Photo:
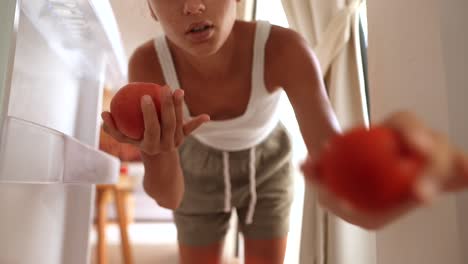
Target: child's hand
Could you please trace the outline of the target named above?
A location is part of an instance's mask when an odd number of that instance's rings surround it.
[[[316,156],[310,155],[302,167],[302,169],[306,177],[314,186],[318,194],[319,201],[326,207],[334,213],[346,220],[352,223],[366,228],[373,229],[379,228],[401,216],[416,206],[420,206],[432,201],[439,192],[459,189],[468,187],[468,158],[463,153],[451,146],[446,138],[439,134],[435,133],[425,126],[415,117],[408,113],[396,113],[380,125],[390,128],[396,132],[401,136],[403,144],[413,152],[422,156],[425,161],[421,176],[414,183],[411,189],[415,198],[401,203],[400,205],[384,211],[367,212],[357,209],[340,197],[338,197],[317,177],[316,160]]]
[[[209,121],[209,116],[205,114],[198,116],[183,124],[183,90],[179,89],[172,93],[169,87],[165,86],[162,91],[161,108],[161,122],[159,122],[157,112],[152,100],[144,100],[145,96],[141,99],[141,107],[143,114],[145,129],[143,139],[139,141],[127,137],[117,130],[115,123],[110,112],[103,112],[101,116],[104,122],[103,129],[118,141],[122,143],[127,143],[138,147],[144,153],[148,155],[156,155],[163,152],[171,152],[180,146],[183,142],[184,138],[192,133],[196,129],[204,123]]]
[[[424,203],[429,202],[439,193],[446,191],[451,191],[468,188],[468,156],[451,144],[446,136],[436,132],[426,126],[416,117],[412,114],[407,112],[401,112],[393,115],[382,123],[383,125],[393,129],[402,136],[404,141],[410,149],[420,154],[426,161],[422,176],[419,181],[414,184],[414,192],[419,201]]]
[[[119,157],[121,145],[123,145],[123,144],[119,142],[108,134],[109,133],[104,132],[102,125],[100,128],[99,145],[99,150],[103,151],[113,156],[118,157]]]

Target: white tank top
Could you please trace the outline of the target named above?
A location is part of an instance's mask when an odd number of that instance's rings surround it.
[[[267,92],[264,80],[264,74],[265,48],[267,40],[269,36],[271,25],[265,21],[258,21],[256,25],[253,59],[251,91],[250,98],[245,113],[241,116],[232,119],[216,121],[209,121],[196,130],[192,135],[201,142],[211,147],[226,151],[235,151],[252,148],[266,138],[273,130],[279,121],[279,117],[277,113],[282,89],[280,89],[272,93]],[[177,75],[173,60],[164,35],[155,38],[155,45],[166,83],[173,89],[181,88]],[[184,102],[184,114],[185,118],[191,118],[190,111]]]

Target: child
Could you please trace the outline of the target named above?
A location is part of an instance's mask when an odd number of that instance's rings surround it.
[[[220,263],[224,236],[232,210],[236,209],[245,241],[245,264],[283,263],[285,253],[289,222],[289,212],[292,200],[291,145],[285,129],[278,121],[277,109],[281,89],[285,91],[294,109],[307,148],[312,154],[330,137],[340,132],[339,125],[328,100],[316,57],[302,38],[296,32],[262,22],[244,22],[236,20],[236,0],[147,0],[153,16],[161,24],[165,35],[142,45],[132,55],[129,65],[129,81],[165,84],[162,95],[161,124],[151,101],[145,96],[141,99],[146,129],[142,141],[130,140],[116,130],[110,112],[102,113],[105,131],[121,142],[130,143],[140,148],[145,169],[144,185],[145,191],[162,206],[173,209],[178,235],[181,263]],[[344,210],[327,194],[326,205],[340,216],[353,223],[364,226],[373,226],[373,218]]]

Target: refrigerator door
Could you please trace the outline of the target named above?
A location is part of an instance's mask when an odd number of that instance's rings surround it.
[[[371,115],[374,121],[379,122],[395,111],[408,110],[418,115],[426,124],[449,137],[451,141],[464,150],[468,152],[468,129],[466,101],[468,94],[467,84],[468,80],[468,18],[465,13],[468,8],[468,0],[442,1],[396,1],[376,0],[368,2],[369,40],[369,64]],[[376,246],[377,264],[411,264],[415,263],[434,264],[448,263],[453,264],[468,264],[468,191],[456,194],[446,194],[437,199],[430,205],[414,211],[405,216],[376,234]]]
[[[118,31],[109,2],[104,0],[4,0],[0,11],[0,97],[0,264],[81,264],[89,262],[89,237],[94,201],[94,184],[116,183],[120,164],[117,159],[97,150],[103,86],[119,87],[126,81],[126,61],[122,49]]]

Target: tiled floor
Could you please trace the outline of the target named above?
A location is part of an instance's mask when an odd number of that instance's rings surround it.
[[[177,264],[177,248],[176,231],[175,226],[171,223],[161,223],[141,224],[132,224],[129,231],[130,240],[131,239],[133,255],[135,264]],[[107,229],[107,240],[108,244],[107,248],[108,260],[108,264],[117,264],[122,263],[121,259],[120,240],[118,226],[114,224],[110,224]],[[96,255],[94,246],[96,242],[96,234],[93,229],[91,236],[91,242],[92,248],[91,255],[92,259],[91,264],[95,264],[96,263],[95,259]],[[232,260],[227,264],[235,264],[239,262]]]
[[[177,256],[176,231],[174,225],[169,223],[170,224],[134,224],[130,226],[129,234],[131,241],[135,264],[173,264],[177,263]],[[109,264],[117,264],[121,263],[120,240],[118,226],[113,224],[108,226],[107,230],[107,234],[108,248],[107,246]],[[96,235],[94,230],[91,235],[92,253],[92,264],[96,264],[95,257],[95,252],[94,247],[96,239]]]
[[[172,245],[157,245],[159,246],[139,244],[133,246],[134,262],[136,264],[174,264],[178,263],[177,258],[177,253],[176,248]],[[118,264],[123,263],[120,251],[119,245],[112,245],[108,247],[108,264]],[[93,249],[91,264],[96,264],[96,258]]]

